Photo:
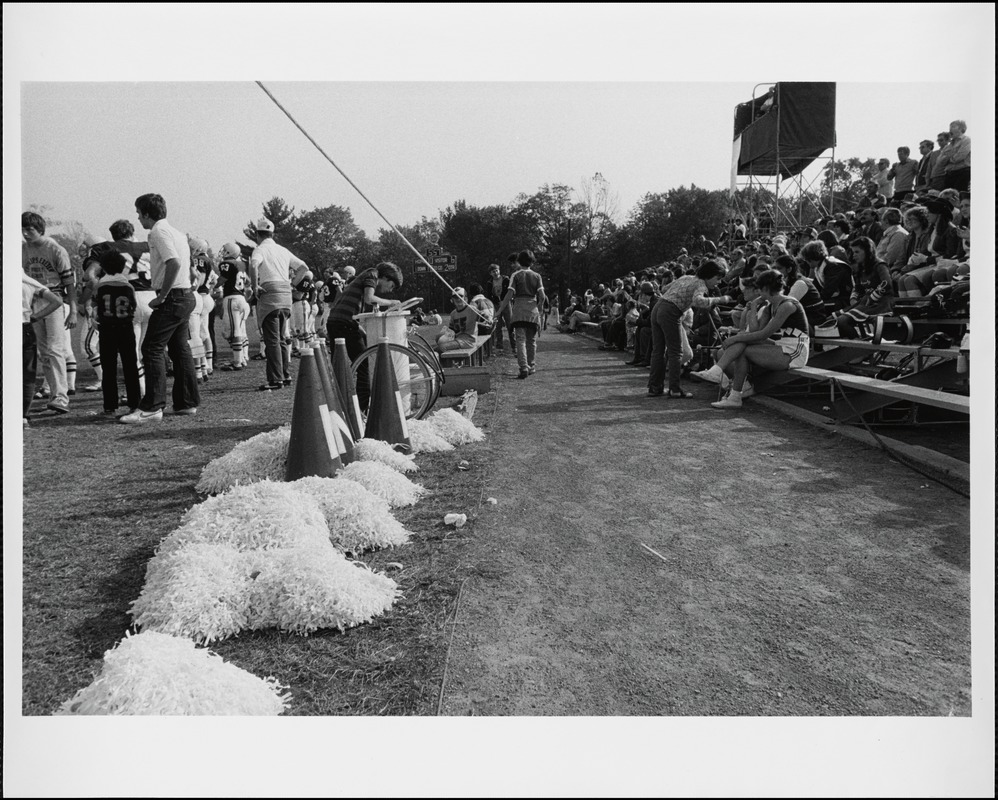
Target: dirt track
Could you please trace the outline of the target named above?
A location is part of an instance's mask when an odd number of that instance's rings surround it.
[[[463,590],[450,659],[442,713],[454,715],[970,715],[969,502],[874,451],[770,413],[749,402],[739,414],[712,410],[715,388],[693,383],[694,400],[645,397],[646,371],[623,366],[623,355],[597,352],[594,342],[550,331],[540,341],[537,375],[518,381],[511,357],[498,358],[498,411],[488,426],[494,458],[483,495],[499,502],[483,506],[465,555],[471,577]]]

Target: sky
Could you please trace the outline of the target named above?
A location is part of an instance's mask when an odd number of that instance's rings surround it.
[[[235,237],[275,193],[299,209],[345,205],[371,235],[385,225],[252,81],[261,80],[393,224],[409,224],[462,199],[477,205],[506,203],[555,181],[575,187],[598,170],[618,195],[622,217],[645,194],[692,183],[715,190],[728,187],[734,104],[750,99],[756,83],[790,80],[836,81],[838,156],[890,156],[964,118],[979,160],[994,153],[994,5],[952,4],[929,11],[891,4],[537,4],[281,4],[3,5],[5,345],[18,338],[16,296],[19,212],[37,202],[101,235],[117,217],[134,218],[133,198],[152,191],[166,196],[171,223],[216,245]],[[283,791],[290,785],[310,793],[372,792],[573,793],[610,786],[620,793],[763,794],[810,776],[813,794],[958,795],[973,775],[955,765],[992,763],[993,739],[993,572],[993,436],[972,440],[974,545],[974,720],[470,720],[294,720],[275,723],[162,720],[150,725],[19,719],[19,658],[5,659],[5,785],[30,790],[42,778],[68,792],[106,793],[140,787],[163,793]],[[4,398],[4,533],[20,527],[20,432],[15,391]],[[4,535],[5,636],[15,654],[20,640],[20,540]],[[993,169],[974,170],[974,251],[994,253]],[[992,280],[975,289],[975,363],[994,365]],[[983,368],[974,378],[974,430],[994,430],[993,377]],[[280,769],[232,771],[257,756]],[[16,359],[4,360],[4,383],[19,385]],[[372,758],[389,751],[390,767],[377,769]],[[592,764],[598,764],[607,781],[592,784]]]
[[[762,72],[738,82],[487,83],[483,82],[272,82],[266,87],[375,206],[396,226],[435,216],[458,199],[477,206],[511,203],[519,193],[533,193],[545,184],[564,183],[578,190],[585,179],[599,171],[619,199],[619,222],[647,193],[693,184],[715,190],[729,187],[733,106],[750,99],[766,75]],[[171,223],[218,246],[239,236],[246,222],[259,216],[262,203],[277,194],[299,211],[332,204],[350,208],[356,222],[374,239],[386,223],[254,82],[26,83],[22,91],[22,205],[49,204],[55,218],[79,220],[91,233],[107,237],[107,226],[119,217],[134,218],[133,200],[141,193],[157,192],[166,197]],[[896,157],[897,146],[908,145],[916,159],[918,142],[948,128],[951,119],[965,119],[972,134],[976,130],[969,83],[903,84],[838,83],[836,105],[837,157]],[[890,98],[892,112],[880,123],[885,98]]]

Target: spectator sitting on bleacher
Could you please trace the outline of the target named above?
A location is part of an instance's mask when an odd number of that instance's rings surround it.
[[[721,327],[718,333],[722,341],[727,338],[742,333],[758,331],[765,326],[769,320],[769,308],[768,301],[762,297],[757,288],[755,275],[743,275],[739,282],[739,290],[743,301],[731,311],[731,325]],[[726,372],[740,354],[739,349],[729,348],[720,351],[717,361],[711,368],[691,373],[694,377],[707,382],[719,383],[726,388],[729,382]]]
[[[595,322],[602,318],[601,304],[591,296],[583,298],[584,309],[580,306],[570,314],[563,332],[572,334],[576,333],[580,323],[589,322]]]
[[[880,240],[876,247],[876,257],[885,263],[890,271],[894,271],[905,263],[905,257],[908,233],[901,225],[902,219],[901,211],[896,208],[889,208],[884,211],[883,221],[886,227]]]
[[[450,321],[448,327],[436,339],[436,350],[441,353],[464,348],[473,347],[476,341],[476,328],[479,318],[478,310],[468,304],[465,290],[461,287],[455,287],[452,297],[454,308],[450,315]]]
[[[824,301],[814,282],[809,278],[801,274],[797,260],[789,256],[782,256],[777,258],[774,266],[783,275],[788,296],[799,301],[804,309],[809,325],[808,333],[813,336],[813,326],[826,320],[829,315],[825,308]]]
[[[859,226],[857,232],[859,237],[865,237],[871,239],[876,246],[884,236],[884,227],[880,224],[878,215],[876,210],[867,208],[859,212],[858,216]],[[854,235],[850,240],[850,244],[858,237]]]
[[[851,303],[850,307],[834,317],[840,337],[849,339],[860,338],[855,323],[863,323],[868,317],[890,313],[892,308],[894,293],[892,279],[885,263],[877,260],[873,242],[867,237],[860,237],[851,243],[856,282],[850,298]]]
[[[810,339],[807,330],[807,319],[800,302],[782,293],[784,287],[783,276],[776,270],[769,270],[755,277],[755,282],[761,298],[769,307],[769,319],[763,327],[755,331],[736,334],[725,339],[721,346],[724,351],[734,351],[724,359],[729,359],[726,370],[731,378],[731,389],[724,399],[711,404],[716,409],[740,409],[750,366],[758,367],[763,371],[779,371],[805,366],[809,356]],[[716,363],[707,373],[718,368]]]
[[[928,213],[926,208],[922,206],[915,206],[906,211],[904,220],[908,235],[906,242],[906,248],[902,265],[891,271],[897,285],[899,298],[920,297],[922,292],[917,288],[905,288],[904,276],[919,268],[924,267],[930,254],[930,245],[932,234]]]
[[[880,191],[876,181],[870,181],[866,187],[866,194],[861,198],[857,204],[857,209],[878,208],[887,205],[887,199]]]
[[[908,298],[924,296],[933,288],[932,276],[938,260],[953,260],[962,249],[962,241],[959,234],[959,230],[952,222],[954,206],[950,199],[941,197],[925,197],[925,207],[930,235],[928,253],[915,252],[909,259],[907,272],[899,278],[899,295]],[[908,213],[912,215],[917,209],[911,209]]]
[[[830,255],[823,242],[819,240],[805,245],[801,252],[801,257],[807,264],[810,270],[810,275],[824,303],[832,305],[832,310],[842,309],[848,304],[853,285],[852,272],[848,264]]]
[[[471,295],[470,304],[478,311],[480,315],[477,322],[477,331],[478,335],[490,335],[493,331],[493,325],[495,308],[492,302],[484,295],[482,285],[474,283],[469,286],[468,290]]]

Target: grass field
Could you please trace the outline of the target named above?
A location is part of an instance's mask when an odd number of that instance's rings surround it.
[[[238,373],[216,372],[202,388],[202,405],[197,417],[165,417],[162,423],[138,427],[121,425],[97,415],[102,405],[99,393],[75,395],[70,414],[60,418],[39,414],[24,433],[23,714],[47,715],[93,679],[105,652],[122,638],[131,621],[126,611],[143,587],[146,564],[160,541],[176,527],[183,512],[201,499],[193,489],[204,465],[247,438],[291,421],[293,390],[262,394],[255,389],[264,381],[263,362],[252,361],[249,369]],[[436,712],[448,644],[450,619],[464,574],[460,556],[463,542],[474,535],[474,519],[481,502],[483,477],[493,457],[486,441],[446,453],[418,455],[419,471],[409,476],[431,490],[415,507],[395,510],[395,516],[416,535],[402,548],[365,554],[362,559],[375,570],[384,571],[399,583],[403,595],[389,614],[346,632],[322,631],[307,637],[268,631],[244,634],[211,647],[225,659],[261,677],[271,675],[291,688],[290,715],[432,715]],[[487,432],[494,395],[481,397],[474,421]],[[470,523],[460,530],[442,525],[445,513],[467,512]],[[216,365],[228,359],[228,349],[220,339],[222,353]],[[468,470],[456,469],[462,459],[471,463]],[[81,371],[80,383],[93,377]]]

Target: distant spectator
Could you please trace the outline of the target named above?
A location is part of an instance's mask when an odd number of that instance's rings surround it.
[[[636,325],[634,349],[634,356],[632,360],[626,363],[631,366],[650,367],[651,343],[651,324],[650,319],[652,309],[656,301],[655,289],[653,283],[645,281],[639,286],[638,307],[639,315]]]
[[[951,139],[949,144],[941,151],[937,166],[943,173],[943,188],[951,188],[960,191],[970,191],[970,169],[971,147],[970,139],[966,134],[967,125],[963,120],[955,120],[950,125],[949,131]]]
[[[913,188],[916,194],[922,193],[928,190],[930,177],[939,154],[939,151],[934,149],[935,143],[931,140],[927,139],[921,141],[919,145],[919,150],[921,157],[919,161],[915,183]]]
[[[895,190],[894,181],[890,174],[891,166],[889,159],[885,158],[880,158],[877,163],[877,171],[874,176],[878,189],[878,193],[884,197],[888,202],[892,199]]]
[[[901,210],[894,208],[889,208],[884,215],[884,222],[887,226],[876,248],[876,257],[887,264],[888,269],[893,272],[904,264],[907,244],[908,232],[901,226],[902,218]]]
[[[943,167],[939,162],[939,157],[938,155],[932,167],[929,179],[928,189],[941,190],[946,187]],[[939,146],[939,155],[942,151],[951,142],[951,135],[949,131],[943,131],[938,134],[936,141]]]
[[[899,207],[907,198],[913,194],[919,166],[917,162],[910,158],[910,148],[903,146],[897,149],[899,160],[892,165],[887,175],[894,181],[894,190],[892,205]]]
[[[875,245],[879,243],[884,233],[884,229],[878,220],[876,212],[872,209],[863,209],[859,216],[859,224],[858,233],[860,237],[866,237],[871,239]]]
[[[853,285],[852,271],[847,263],[830,255],[823,242],[817,241],[805,245],[801,252],[801,257],[809,266],[812,279],[824,302],[832,306],[833,310],[842,309],[848,304]]]
[[[857,209],[875,208],[884,207],[887,203],[887,197],[880,192],[878,181],[870,181],[866,187],[866,191],[864,195],[857,204]]]

